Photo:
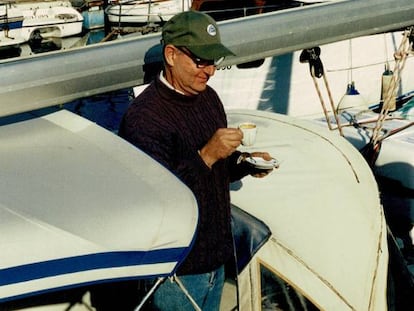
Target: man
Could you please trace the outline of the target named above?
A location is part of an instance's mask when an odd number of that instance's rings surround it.
[[[247,164],[242,161],[245,155],[235,149],[240,145],[243,135],[238,128],[227,128],[227,121],[223,106],[217,94],[207,83],[210,77],[214,75],[216,67],[223,58],[234,54],[222,44],[216,23],[209,15],[194,11],[187,11],[179,14],[170,19],[163,28],[162,37],[164,69],[158,77],[136,98],[127,111],[120,126],[119,135],[132,143],[161,163],[178,177],[193,191],[199,206],[199,223],[195,241],[189,254],[177,271],[177,276],[202,310],[219,310],[221,295],[224,282],[224,265],[233,255],[231,226],[229,183],[250,173]],[[154,294],[154,310],[195,310],[175,282],[165,281]],[[268,160],[272,159],[268,153],[254,153]],[[260,178],[269,172],[265,171],[256,175]]]

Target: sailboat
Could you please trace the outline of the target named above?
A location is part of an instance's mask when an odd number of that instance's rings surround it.
[[[111,1],[105,11],[112,28],[120,30],[124,32],[134,32],[138,31],[143,32],[158,31],[161,26],[173,16],[178,13],[188,10],[192,3],[188,0],[128,0],[126,1]]]
[[[0,2],[0,49],[3,50],[8,47],[18,47],[24,40],[20,35],[17,30],[21,29],[23,22],[23,16],[21,12],[12,9],[12,8],[8,3],[4,3]],[[15,35],[18,34],[18,37]]]
[[[244,65],[224,66],[218,69],[210,84],[221,96],[227,109],[242,108],[277,112],[305,119],[346,138],[355,148],[361,152],[371,167],[379,183],[382,199],[387,212],[389,222],[406,250],[408,259],[412,257],[414,241],[412,237],[414,232],[412,213],[414,200],[413,194],[414,188],[414,125],[412,116],[414,89],[414,73],[413,26],[392,31],[349,39],[296,51]]]
[[[0,302],[2,306],[20,308],[53,301],[52,297],[67,297],[68,289],[76,297],[58,306],[61,310],[83,305],[88,286],[128,279],[156,278],[155,285],[169,278],[174,282],[174,272],[188,250],[194,237],[198,215],[193,196],[174,176],[139,150],[94,123],[64,110],[38,116],[32,109],[54,106],[80,96],[143,83],[145,61],[149,61],[159,41],[159,34],[151,34],[42,56],[0,62],[0,75],[7,74],[8,80],[0,88],[0,112],[3,117],[0,131],[2,160],[5,164],[2,172],[0,209],[2,228],[0,245],[3,251],[0,261]],[[377,183],[370,167],[359,151],[342,137],[306,120],[256,109],[228,111],[229,126],[234,126],[245,120],[255,122],[259,128],[257,142],[250,150],[269,150],[280,162],[280,167],[265,179],[257,180],[249,177],[232,185],[231,197],[236,230],[242,230],[235,235],[237,264],[238,304],[240,310],[259,310],[294,306],[296,310],[386,310],[392,307],[399,311],[412,304],[413,281],[392,237],[388,232]],[[349,17],[354,9],[362,14],[361,20],[375,23],[375,29],[394,27],[394,15],[400,26],[413,21],[400,16],[397,4],[391,8],[386,0],[364,0],[317,6],[255,16],[222,23],[223,39],[238,56],[227,59],[226,67],[274,55],[282,55],[303,41],[303,17],[334,15],[338,8]],[[339,21],[330,19],[335,35],[318,34],[320,40],[338,41],[338,36],[355,36],[352,28],[344,28]],[[388,18],[386,23],[367,18],[362,9],[368,4],[370,11],[381,6]],[[266,45],[240,42],[230,35],[241,31],[252,41],[265,39]],[[404,12],[414,12],[412,1],[399,0]],[[309,32],[305,46],[314,47],[315,36]],[[21,122],[15,120],[17,111],[26,113]],[[15,74],[29,67],[30,71],[25,77]],[[114,185],[102,182],[103,177],[118,182]],[[249,37],[259,26],[264,33]],[[45,63],[55,69],[45,73]],[[72,65],[60,68],[63,61]],[[301,32],[294,32],[296,23]],[[289,32],[283,31],[283,26],[289,27]],[[280,42],[281,37],[291,41]]]
[[[74,9],[69,1],[14,1],[0,2],[0,46],[14,46],[30,40],[38,40],[52,38],[61,38],[75,35],[82,32],[83,17],[78,11]]]
[[[2,201],[0,208],[2,227],[0,243],[4,255],[0,260],[0,307],[21,309],[51,303],[55,310],[69,310],[73,308],[90,306],[85,299],[90,286],[119,280],[155,278],[159,283],[169,277],[174,281],[174,272],[189,250],[197,225],[197,205],[190,191],[162,166],[114,134],[79,116],[63,110],[29,120],[3,125],[0,130],[2,160],[4,164],[1,187]],[[386,310],[388,304],[404,299],[404,291],[388,282],[388,257],[395,258],[388,251],[387,230],[376,183],[369,167],[358,152],[342,138],[321,128],[291,117],[252,110],[235,110],[228,113],[230,127],[246,120],[254,122],[259,126],[257,141],[250,151],[265,148],[279,159],[280,167],[265,179],[246,178],[232,185],[232,197],[237,263],[240,310],[257,310],[267,305],[284,305],[296,296],[295,310],[300,310],[302,304],[323,310]],[[409,289],[409,280],[392,273],[395,282]],[[103,175],[107,179],[117,183],[101,183]],[[395,271],[404,271],[402,266]]]

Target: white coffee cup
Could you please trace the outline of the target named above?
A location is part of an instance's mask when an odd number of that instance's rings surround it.
[[[242,144],[245,146],[251,146],[255,143],[257,131],[257,125],[251,122],[243,122],[245,123],[240,123],[238,127],[243,133],[243,135]]]

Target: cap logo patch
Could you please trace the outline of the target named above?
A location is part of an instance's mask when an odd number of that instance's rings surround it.
[[[217,33],[216,28],[213,24],[209,24],[207,27],[207,33],[211,36],[216,36]]]

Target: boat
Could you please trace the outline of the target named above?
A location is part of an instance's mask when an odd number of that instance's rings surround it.
[[[16,45],[33,40],[38,40],[52,38],[62,38],[80,34],[82,30],[83,17],[78,11],[73,8],[70,1],[65,0],[61,1],[9,1],[0,3],[0,12],[2,29],[2,36],[12,38]]]
[[[0,2],[0,51],[4,52],[7,48],[18,48],[20,44],[24,42],[24,39],[20,35],[20,30],[23,24],[23,16],[21,12],[13,8],[10,4],[10,2]]]
[[[163,24],[176,14],[190,9],[204,12],[210,15],[217,21],[241,17],[302,6],[319,2],[313,1],[282,1],[260,0],[248,1],[198,0],[191,1],[187,0],[112,0],[109,4],[105,11],[112,28],[120,30],[124,32],[139,32],[146,33],[159,31]]]
[[[279,56],[260,59],[251,63],[220,67],[210,84],[220,95],[227,109],[234,109],[238,108],[278,112],[310,121],[346,138],[364,156],[374,172],[381,191],[381,196],[392,231],[396,233],[410,266],[414,268],[414,231],[412,214],[414,201],[414,124],[410,114],[414,92],[414,69],[413,27],[349,39],[296,51]],[[393,91],[388,95],[386,90],[393,82]],[[313,54],[304,59],[304,52]],[[352,99],[351,104],[344,104]]]
[[[391,229],[395,232],[413,272],[414,229],[412,216],[414,199],[414,123],[411,115],[414,92],[414,66],[413,27],[405,29],[345,40],[305,50],[301,50],[271,58],[266,58],[246,65],[226,66],[218,69],[210,84],[221,96],[227,109],[243,108],[277,112],[301,118],[314,123],[346,138],[365,158],[373,170],[381,191],[381,196]],[[313,64],[302,59],[304,52],[317,52],[311,56]],[[386,89],[392,85],[393,91],[387,95]],[[315,71],[313,77],[310,69]],[[401,60],[402,54],[406,58]]]
[[[156,284],[170,277],[174,280],[174,271],[190,248],[197,225],[197,204],[191,192],[170,172],[139,150],[116,135],[77,115],[63,109],[26,120],[6,124],[0,127],[2,161],[6,164],[1,179],[2,202],[0,206],[2,229],[0,244],[5,251],[0,261],[0,307],[8,310],[41,307],[56,310],[89,309],[88,292],[93,285],[126,280],[155,278]],[[305,305],[322,310],[387,310],[387,305],[409,300],[397,286],[409,288],[411,282],[394,271],[404,272],[403,266],[395,270],[388,269],[389,259],[398,260],[398,256],[387,249],[393,246],[387,239],[387,229],[375,179],[369,167],[358,151],[343,138],[302,120],[274,113],[248,110],[228,111],[230,127],[246,120],[256,123],[259,129],[256,144],[247,150],[267,150],[279,160],[280,166],[268,178],[258,179],[247,177],[231,186],[232,213],[234,221],[237,265],[238,301],[239,310],[257,310],[279,305],[282,309],[290,300],[298,310]],[[102,178],[116,182],[102,183]]]
[[[22,2],[18,4],[18,8],[22,11],[24,18],[22,30],[22,36],[27,40],[33,39],[39,32],[42,38],[58,37],[62,38],[81,33],[82,29],[83,18],[81,14],[72,7],[70,1],[62,0],[64,1],[28,2]]]
[[[74,35],[69,37],[61,38],[54,37],[43,39],[40,41],[34,41],[26,43],[20,45],[20,52],[19,57],[28,57],[33,55],[55,51],[61,51],[80,47],[96,43],[95,36],[98,41],[103,39],[105,35],[103,31],[96,31],[92,30],[83,35]]]
[[[139,31],[145,33],[158,31],[161,26],[173,16],[178,13],[187,10],[191,7],[191,1],[187,0],[128,0],[126,1],[110,1],[105,11],[106,14],[111,27],[115,29],[122,29],[123,32],[135,32]]]

